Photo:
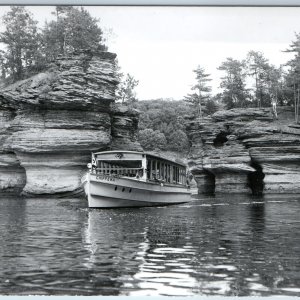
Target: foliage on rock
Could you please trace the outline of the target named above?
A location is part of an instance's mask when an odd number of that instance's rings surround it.
[[[38,69],[42,59],[41,46],[41,37],[37,27],[37,21],[34,20],[32,14],[23,7],[16,6],[12,6],[10,11],[5,15],[3,17],[2,21],[6,31],[0,33],[0,43],[6,44],[6,49],[1,51],[0,56],[0,64],[2,76],[2,80],[9,76],[14,81],[24,78],[32,71]]]
[[[157,99],[155,100],[139,101],[137,104],[137,108],[140,112],[139,127],[139,140],[142,146],[146,146],[148,150],[154,150],[157,148],[163,150],[170,150],[180,152],[187,152],[189,147],[187,137],[185,131],[185,116],[191,114],[191,107],[184,101],[175,101],[164,99]],[[144,136],[145,131],[149,136],[150,133],[158,138],[158,140],[150,138],[151,142],[147,142]],[[161,142],[163,139],[162,135],[166,138],[166,143]],[[148,129],[152,129],[151,133]],[[163,134],[158,137],[158,134]]]
[[[3,16],[2,21],[5,29],[0,35],[0,43],[4,43],[5,49],[0,51],[0,58],[1,80],[9,83],[26,78],[46,68],[49,62],[53,61],[61,55],[66,55],[72,53],[77,50],[87,49],[92,50],[106,50],[106,46],[103,43],[103,33],[101,29],[98,25],[99,20],[94,18],[83,8],[75,8],[71,6],[57,6],[55,10],[56,20],[46,23],[42,31],[37,26],[37,22],[29,11],[22,6],[12,6],[10,10]]]
[[[164,150],[166,146],[167,142],[166,138],[164,134],[157,130],[155,130],[155,131],[150,128],[146,129],[144,129],[139,131],[139,140],[144,150],[152,150],[157,149]]]
[[[96,50],[100,49],[105,50],[106,48],[103,44],[103,33],[101,29],[98,25],[99,20],[90,16],[88,11],[83,8],[84,7],[76,8],[69,6],[57,6],[53,13],[56,17],[56,20],[50,22],[46,22],[42,32],[43,51],[47,61],[51,61],[60,55],[65,55],[79,49],[85,49]]]
[[[136,96],[136,92],[135,89],[139,83],[139,81],[137,80],[131,75],[127,73],[126,77],[124,79],[124,75],[120,72],[119,79],[120,77],[120,82],[116,92],[116,100],[133,108],[138,100]]]
[[[200,66],[199,66],[193,71],[196,75],[196,83],[192,86],[191,90],[194,91],[192,94],[188,94],[185,98],[184,100],[191,105],[196,115],[201,118],[203,114],[202,110],[203,112],[202,106],[205,105],[210,98],[211,87],[207,84],[212,80],[208,77],[211,76],[205,72],[205,69]]]

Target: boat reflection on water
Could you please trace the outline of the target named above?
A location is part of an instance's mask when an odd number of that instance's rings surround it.
[[[182,248],[174,247],[169,247],[166,243],[151,244],[151,237],[148,237],[145,233],[145,241],[140,244],[137,258],[140,262],[138,272],[133,277],[137,282],[135,290],[130,293],[131,296],[148,295],[175,295],[173,296],[180,295],[187,296],[196,294],[194,293],[193,288],[197,287],[197,280],[191,275],[197,271],[192,267],[193,257],[195,254],[194,247],[187,245]]]
[[[113,282],[113,286],[118,287],[118,294],[122,287],[124,279],[123,276],[133,276],[138,268],[138,261],[135,260],[137,251],[136,243],[140,240],[140,236],[138,234],[134,235],[133,232],[128,232],[126,221],[122,215],[122,211],[114,210],[88,210],[88,217],[83,236],[83,244],[88,253],[85,259],[84,266],[92,271],[98,279],[106,275]],[[101,279],[97,288],[101,291]],[[99,293],[103,295],[102,291]]]
[[[153,296],[158,295],[182,295],[186,296],[199,294],[200,291],[218,290],[219,294],[228,289],[227,284],[224,288],[224,281],[211,281],[210,275],[204,265],[208,262],[202,262],[197,249],[193,245],[195,224],[187,219],[180,219],[177,214],[181,207],[177,206],[172,209],[160,207],[156,208],[105,210],[94,210],[88,212],[88,222],[85,232],[85,240],[86,248],[89,252],[89,256],[85,264],[86,267],[95,270],[103,275],[110,274],[120,285],[120,295],[141,296],[149,295]]]

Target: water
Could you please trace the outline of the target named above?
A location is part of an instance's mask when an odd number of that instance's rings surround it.
[[[126,209],[94,210],[87,208],[85,200],[75,199],[64,200],[44,199],[14,199],[1,196],[0,207],[0,294],[35,295],[126,295],[134,296],[143,295],[157,296],[228,295],[248,296],[259,295],[277,295],[300,296],[300,243],[299,230],[300,196],[277,195],[263,198],[250,198],[238,196],[211,198],[200,197],[187,204],[164,207]]]

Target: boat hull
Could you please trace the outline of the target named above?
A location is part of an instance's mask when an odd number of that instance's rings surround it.
[[[83,177],[82,183],[88,200],[88,204],[90,208],[102,208],[125,207],[132,207],[155,206],[189,202],[191,199],[191,193],[186,187],[174,186],[141,181],[129,178],[117,178],[110,176],[102,175],[98,176],[94,174],[88,173]]]

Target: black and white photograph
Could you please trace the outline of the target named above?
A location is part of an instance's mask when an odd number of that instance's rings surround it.
[[[269,296],[300,296],[300,19],[300,7],[260,6],[140,6],[66,5],[0,5],[0,296],[183,296]]]

